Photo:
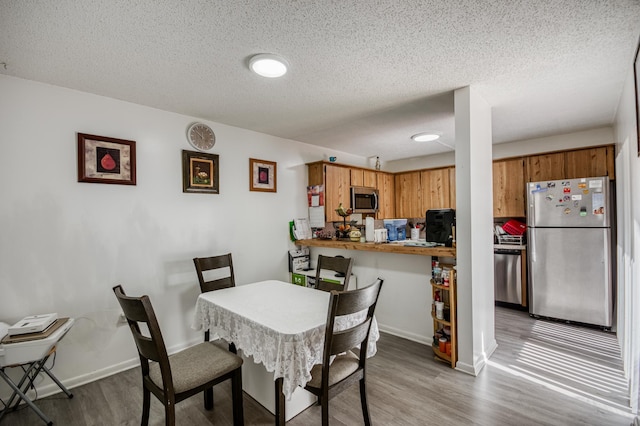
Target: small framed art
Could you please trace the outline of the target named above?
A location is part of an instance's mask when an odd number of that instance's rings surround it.
[[[254,159],[250,158],[250,171],[250,191],[277,192],[277,166],[276,162]]]
[[[100,183],[130,185],[136,185],[136,142],[128,140],[78,133],[77,138],[78,170],[78,182]]]
[[[182,155],[183,181],[183,192],[188,193],[202,193],[219,194],[219,156],[215,154],[183,150]]]

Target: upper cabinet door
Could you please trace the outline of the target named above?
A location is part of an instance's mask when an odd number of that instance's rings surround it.
[[[326,221],[341,221],[344,219],[335,212],[341,202],[345,208],[350,208],[350,180],[351,176],[349,168],[337,166],[325,165],[325,211]]]
[[[352,168],[350,172],[351,174],[351,186],[360,186],[365,187],[376,188],[377,186],[376,172],[372,170],[368,170],[362,169]]]
[[[456,189],[455,170],[455,166],[453,167],[448,167],[449,177],[450,199],[450,206],[452,209],[456,209]]]
[[[363,170],[361,169],[350,169],[350,178],[351,186],[365,186],[364,183],[364,179]]]
[[[566,179],[564,152],[559,152],[557,153],[544,154],[538,155],[534,155],[527,157],[527,181],[531,182],[535,182]]]
[[[493,162],[493,205],[494,217],[525,217],[525,196],[524,160],[520,158],[511,160],[497,161]]]
[[[396,216],[401,218],[420,217],[424,216],[424,211],[420,212],[422,208],[422,197],[420,179],[421,181],[421,171],[412,172],[396,174],[395,179],[396,211]]]
[[[389,173],[379,172],[377,174],[377,188],[379,192],[379,210],[377,214],[377,219],[391,219],[395,217],[395,190],[394,175]]]
[[[363,186],[373,188],[377,188],[377,174],[375,171],[369,170],[363,170]]]
[[[614,154],[612,145],[607,147],[600,147],[570,151],[566,151],[566,178],[571,179],[576,178],[609,176],[610,179],[614,180]]]
[[[449,169],[446,168],[421,171],[422,206],[417,213],[421,213],[415,217],[420,217],[424,216],[426,211],[430,209],[442,209],[450,207],[450,188]]]

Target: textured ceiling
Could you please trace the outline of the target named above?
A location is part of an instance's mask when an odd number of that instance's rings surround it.
[[[535,138],[612,124],[625,78],[630,71],[640,32],[640,0],[548,0],[438,1],[378,0],[374,1],[282,0],[163,0],[0,0],[0,61],[8,65],[0,73],[84,91],[368,157],[378,155],[385,161],[448,151],[455,145],[453,114],[453,89],[473,85],[492,107],[494,143]],[[288,59],[291,71],[282,79],[266,79],[253,75],[246,66],[249,56],[265,52],[277,53]],[[408,136],[427,130],[442,132],[441,143],[416,144]]]

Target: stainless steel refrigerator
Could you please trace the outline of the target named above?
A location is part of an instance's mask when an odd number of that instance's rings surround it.
[[[574,179],[527,183],[528,262],[530,314],[606,327],[611,327],[613,318],[613,307],[611,239],[611,207],[609,181],[607,177]]]

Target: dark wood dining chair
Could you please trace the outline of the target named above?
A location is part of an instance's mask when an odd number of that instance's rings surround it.
[[[231,252],[227,254],[202,258],[194,258],[193,260],[200,285],[201,293],[227,288],[234,287],[235,285],[234,271]],[[204,274],[206,271],[221,270],[228,267],[228,273],[210,280],[205,279]],[[204,340],[209,342],[210,336],[209,329],[204,332]],[[234,353],[238,353],[233,343],[229,343],[229,350]]]
[[[318,255],[315,280],[316,284],[316,288],[325,291],[333,291],[331,290],[342,291],[347,290],[353,263],[353,259],[340,256],[330,257],[331,256]],[[321,278],[321,271],[332,271],[336,273],[336,277],[344,277],[344,280],[340,283],[324,280],[326,279]]]
[[[202,293],[226,288],[235,287],[235,278],[231,252],[226,254],[200,258],[197,257],[193,259],[200,287]],[[205,406],[208,410],[213,408],[213,388],[205,390],[204,395]],[[237,354],[237,349],[234,343],[230,342],[228,346],[230,352]],[[210,342],[210,332],[208,329],[204,331],[204,342]],[[205,279],[205,273],[210,273],[213,275],[212,279]]]
[[[117,285],[113,290],[127,320],[139,353],[142,374],[143,394],[143,409],[141,425],[145,426],[149,424],[150,396],[152,392],[165,406],[165,422],[167,426],[175,426],[175,404],[228,379],[232,381],[233,420],[235,425],[244,425],[241,368],[243,361],[240,357],[210,342],[201,343],[169,356],[161,332],[153,307],[148,296],[128,297],[121,286]]]
[[[369,426],[371,421],[366,396],[366,356],[372,321],[383,280],[378,278],[374,283],[365,288],[349,291],[331,291],[325,334],[323,360],[322,364],[315,365],[311,371],[312,378],[304,388],[318,397],[321,408],[323,426],[329,426],[329,400],[356,382],[359,382],[362,411],[365,425]],[[334,331],[336,317],[356,313],[366,310],[366,315],[360,323],[349,328],[339,331]],[[330,364],[330,358],[335,355],[335,359]]]

